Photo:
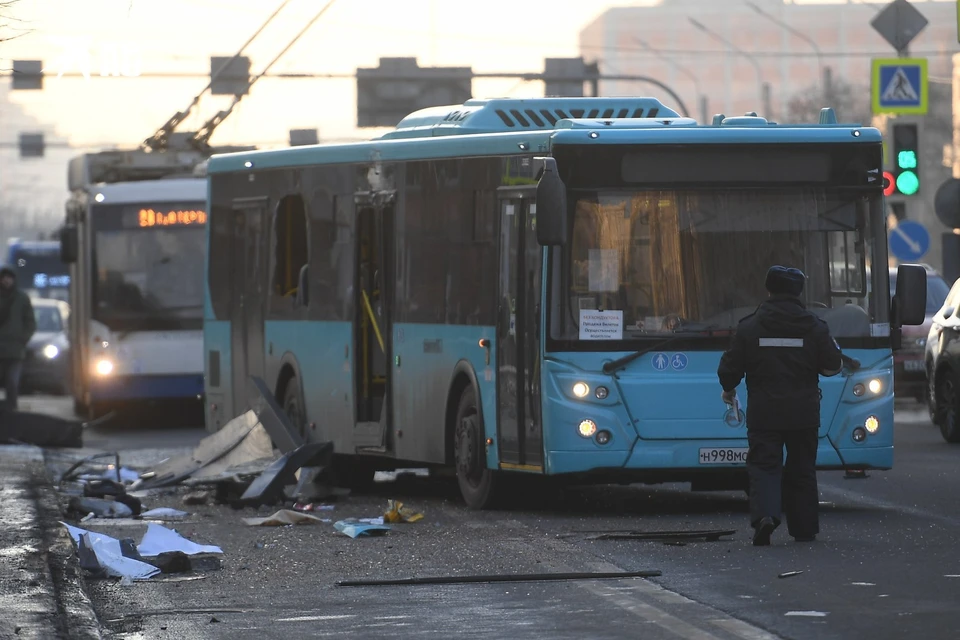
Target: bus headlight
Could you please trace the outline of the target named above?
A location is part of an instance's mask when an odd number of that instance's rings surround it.
[[[44,357],[51,360],[56,358],[59,354],[59,350],[57,346],[50,344],[43,347],[42,353]]]
[[[876,416],[871,415],[864,421],[864,426],[869,434],[875,434],[878,430],[880,425],[879,420]]]
[[[113,362],[108,359],[101,359],[96,362],[95,366],[95,370],[98,375],[105,376],[109,375],[113,372],[114,368]]]
[[[576,382],[572,388],[573,393],[576,397],[581,398],[585,397],[589,392],[589,387],[586,383],[582,382]]]
[[[597,426],[595,422],[588,419],[584,419],[579,425],[578,430],[580,435],[585,438],[589,438],[593,436],[597,431]]]
[[[871,393],[875,394],[879,394],[882,389],[882,384],[880,380],[875,378],[876,379],[871,379],[868,383],[868,388]]]

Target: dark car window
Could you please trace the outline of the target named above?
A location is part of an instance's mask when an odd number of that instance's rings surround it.
[[[57,307],[34,306],[34,313],[36,320],[38,332],[49,333],[59,332],[63,329],[61,316]]]
[[[941,277],[935,274],[928,274],[927,285],[926,316],[933,316],[943,305],[950,290],[949,286],[946,283]],[[891,298],[894,294],[896,289],[896,271],[890,274],[890,282]]]

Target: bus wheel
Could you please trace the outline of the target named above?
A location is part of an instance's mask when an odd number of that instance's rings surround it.
[[[494,471],[486,468],[483,435],[476,403],[476,393],[472,387],[468,387],[463,393],[459,402],[454,430],[454,451],[457,477],[461,493],[468,507],[472,509],[486,509],[494,505],[496,478]]]
[[[294,375],[288,381],[285,387],[282,402],[283,411],[302,437],[306,440],[305,426],[306,422],[306,418],[302,400],[300,396],[300,386],[298,378]]]

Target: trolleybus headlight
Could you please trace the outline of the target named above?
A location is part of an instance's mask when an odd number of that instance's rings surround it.
[[[610,431],[602,430],[598,431],[595,438],[597,443],[601,445],[604,445],[610,442],[611,436]]]
[[[868,383],[868,387],[871,393],[875,394],[879,394],[882,388],[882,384],[881,380],[877,379],[871,379]]]
[[[852,436],[854,441],[859,443],[864,441],[867,435],[866,430],[862,427],[857,427],[852,431]]]
[[[595,391],[595,395],[598,399],[602,400],[608,398],[609,392],[607,388],[603,386],[598,386]]]
[[[43,356],[48,359],[55,359],[59,354],[59,350],[57,346],[50,344],[44,347],[42,351]]]
[[[114,368],[114,364],[110,360],[106,359],[102,359],[97,361],[95,366],[95,370],[98,375],[105,376],[109,375],[113,372]]]
[[[576,382],[573,386],[572,390],[574,395],[579,398],[585,397],[589,392],[589,387],[586,383],[582,382]]]
[[[584,419],[579,425],[578,430],[581,436],[585,438],[589,438],[593,436],[597,431],[597,426],[594,421],[588,419]]]
[[[880,425],[879,419],[875,416],[870,415],[865,421],[864,424],[865,429],[871,434],[875,434],[878,430]]]

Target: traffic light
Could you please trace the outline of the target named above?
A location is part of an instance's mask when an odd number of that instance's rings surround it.
[[[917,194],[920,189],[919,169],[918,128],[916,124],[893,124],[893,161],[896,192],[908,196]]]

